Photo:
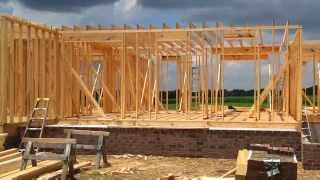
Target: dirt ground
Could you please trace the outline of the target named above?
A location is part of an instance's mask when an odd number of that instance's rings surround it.
[[[97,170],[92,166],[87,169],[77,176],[77,179],[85,180],[86,179],[98,180],[102,179],[119,180],[155,180],[160,177],[164,176],[173,175],[187,177],[212,176],[218,177],[235,167],[236,160],[224,159],[196,158],[174,157],[148,156],[136,155],[113,155],[108,157],[108,161],[110,162],[111,166]],[[302,169],[301,163],[298,164],[298,180],[320,180],[320,171],[307,171]],[[95,162],[95,156],[78,156],[78,160],[89,160]]]

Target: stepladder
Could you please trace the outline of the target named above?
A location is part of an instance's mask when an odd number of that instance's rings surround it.
[[[310,140],[312,139],[312,135],[309,121],[307,109],[305,106],[304,109],[302,112],[302,116],[301,127],[302,137],[307,139]]]
[[[43,136],[45,125],[48,118],[48,111],[50,99],[48,98],[37,98],[35,104],[35,105],[30,116],[30,117],[27,122],[26,125],[24,132],[21,138],[22,139],[26,137],[33,137],[42,138]],[[19,146],[21,150],[22,147],[23,149],[23,143],[21,142]]]

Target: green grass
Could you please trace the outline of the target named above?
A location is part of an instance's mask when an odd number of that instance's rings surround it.
[[[253,96],[228,96],[224,98],[225,107],[226,106],[243,107],[251,107],[253,104]],[[175,98],[171,98],[170,100],[169,98],[168,106],[169,110],[175,110],[176,108],[176,100]],[[268,103],[266,100],[262,105],[262,107],[268,107]],[[163,103],[164,108],[166,107],[166,103],[164,98]],[[308,96],[310,99],[312,102],[312,96]],[[303,103],[305,103],[305,99],[303,96]],[[311,105],[307,102],[306,101],[307,106],[309,106]],[[209,99],[209,105],[211,101],[211,100],[210,96]],[[193,108],[195,103],[193,101],[192,106]]]
[[[228,106],[244,107],[248,107],[252,106],[253,102],[253,97],[251,96],[227,96],[229,97],[225,97],[224,100],[225,105]]]
[[[246,107],[251,107],[253,103],[253,97],[251,96],[228,96],[224,98],[224,102],[226,106]],[[168,100],[168,107],[171,111],[172,110],[176,109],[176,99],[172,98]],[[263,104],[263,107],[268,107],[268,104],[266,100]],[[163,102],[164,107],[166,107],[166,103],[164,99]],[[209,98],[209,104],[211,101],[209,96]],[[194,105],[194,102],[193,103]]]

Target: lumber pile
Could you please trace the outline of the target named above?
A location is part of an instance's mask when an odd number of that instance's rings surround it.
[[[56,179],[60,177],[62,173],[62,166],[63,162],[58,160],[54,160],[40,161],[36,167],[32,167],[29,163],[25,170],[20,170],[21,165],[22,161],[21,152],[18,151],[18,149],[8,149],[10,150],[0,151],[0,180],[6,180],[10,179],[14,180],[35,179],[35,178],[43,180],[47,180]],[[75,172],[79,172],[81,168],[87,167],[87,166],[91,165],[91,162],[80,162],[74,165]]]

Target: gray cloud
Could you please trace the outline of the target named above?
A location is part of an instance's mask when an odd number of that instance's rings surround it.
[[[278,24],[279,23],[284,24],[288,19],[291,24],[303,24],[308,32],[317,31],[320,29],[320,22],[318,19],[318,13],[320,6],[320,0],[309,0],[305,1],[297,0],[227,0],[163,0],[139,0],[140,5],[146,8],[159,9],[164,11],[169,10],[175,10],[181,17],[184,22],[189,22],[191,21],[197,23],[214,21],[218,20],[224,22],[228,25],[231,24],[271,24],[274,18]]]
[[[84,25],[88,24],[93,25],[101,24],[105,25],[116,24],[120,25],[124,23],[133,25],[140,24],[146,26],[150,24],[158,25],[165,22],[172,26],[178,21],[185,24],[191,21],[199,25],[203,22],[215,23],[215,21],[220,21],[227,25],[240,25],[247,24],[251,25],[258,24],[271,24],[274,18],[278,24],[283,24],[288,20],[293,24],[302,24],[304,27],[304,35],[305,39],[320,39],[320,22],[318,19],[318,12],[320,8],[320,0],[218,0],[138,0],[138,7],[124,13],[115,8],[114,3],[118,1],[126,1],[124,0],[10,0],[17,3],[11,3],[15,15],[26,17],[38,22],[43,22],[49,24],[53,24],[64,23],[69,25],[76,24]],[[225,74],[226,88],[230,89],[237,88],[243,88],[247,89],[252,88],[253,76],[252,65],[249,63],[234,64],[226,63]],[[8,0],[0,0],[0,11],[9,11],[11,7],[7,6],[1,8],[1,4],[8,4]],[[175,80],[170,78],[170,84],[175,86]],[[169,74],[174,74],[173,70],[169,69]]]
[[[148,8],[161,9],[176,9],[195,8],[202,8],[220,6],[225,6],[234,5],[238,4],[239,0],[139,0],[139,3],[143,6]]]
[[[17,0],[20,2],[25,6],[31,9],[42,11],[66,12],[79,12],[84,9],[94,6],[101,5],[106,5],[108,4],[113,3],[117,0]]]

